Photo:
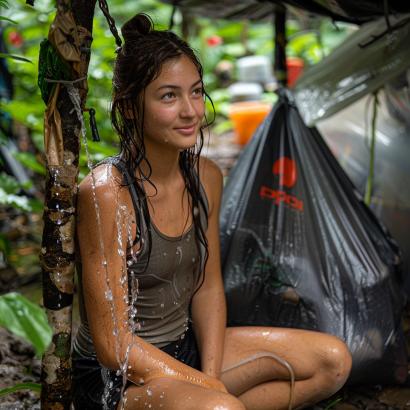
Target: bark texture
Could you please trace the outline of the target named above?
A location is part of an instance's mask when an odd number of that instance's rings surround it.
[[[53,333],[52,342],[42,360],[42,388],[41,399],[42,409],[69,409],[71,402],[71,361],[70,357],[71,347],[72,311],[75,259],[75,220],[78,168],[81,131],[81,125],[68,93],[65,85],[61,83],[58,93],[56,107],[60,115],[63,140],[62,164],[47,164],[46,187],[43,219],[44,225],[40,258],[42,268],[43,290],[43,301]],[[57,0],[57,13],[72,12],[79,33],[81,62],[76,66],[74,79],[86,77],[90,55],[92,22],[96,0]],[[84,106],[87,93],[87,80],[74,83],[79,88],[82,108]]]

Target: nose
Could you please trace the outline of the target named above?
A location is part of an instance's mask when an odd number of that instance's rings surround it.
[[[195,116],[195,111],[193,103],[189,97],[187,96],[182,99],[180,112],[180,116],[183,118],[191,118]]]

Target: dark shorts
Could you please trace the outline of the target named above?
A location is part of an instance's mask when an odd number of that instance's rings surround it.
[[[121,398],[121,392],[133,383],[127,382],[123,390],[123,379],[122,375],[117,376],[115,371],[111,371],[101,367],[97,359],[92,357],[81,357],[74,351],[72,356],[73,364],[73,403],[76,410],[99,410],[104,409],[115,410]],[[201,370],[200,357],[194,334],[191,326],[185,334],[184,338],[165,346],[160,349],[180,361],[198,370]],[[107,402],[104,408],[103,401]]]

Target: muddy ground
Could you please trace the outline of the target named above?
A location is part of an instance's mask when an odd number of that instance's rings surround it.
[[[39,382],[40,378],[40,360],[35,357],[33,348],[27,343],[0,327],[0,389],[12,386],[18,383],[35,382]],[[0,410],[40,409],[38,394],[28,390],[17,392],[6,396],[0,397]]]

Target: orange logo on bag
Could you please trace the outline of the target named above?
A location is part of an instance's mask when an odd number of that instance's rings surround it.
[[[273,165],[272,171],[274,175],[279,175],[279,183],[281,186],[292,187],[296,183],[297,177],[296,164],[294,160],[290,158],[286,157],[282,157],[275,161]]]
[[[272,169],[273,174],[279,176],[279,185],[282,187],[291,188],[296,184],[297,178],[297,169],[295,161],[288,157],[281,157],[274,162]],[[282,190],[276,190],[262,185],[259,192],[260,197],[273,200],[276,205],[284,203],[290,207],[299,211],[303,211],[303,201],[288,193]]]

